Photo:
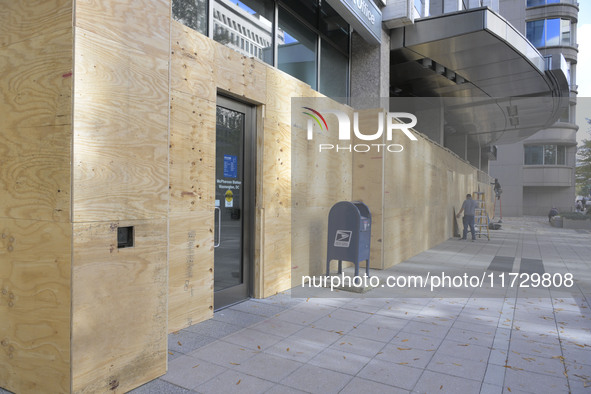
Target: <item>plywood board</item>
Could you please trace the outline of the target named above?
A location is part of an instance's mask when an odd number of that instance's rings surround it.
[[[77,28],[76,47],[75,94],[73,180],[73,220],[77,222],[166,217],[168,200],[168,59],[159,59],[150,54],[145,54]]]
[[[15,129],[9,128],[3,131],[0,141],[0,217],[16,218],[66,222],[70,221],[70,161],[72,132],[70,125]]]
[[[2,387],[17,393],[68,392],[70,387],[70,321],[71,225],[66,223],[5,219],[0,218],[0,317],[0,382]]]
[[[214,205],[215,193],[215,173],[216,103],[178,92],[173,92],[171,96],[170,154],[170,171],[169,175],[170,189],[170,213],[175,213],[211,210]]]
[[[34,2],[7,0],[1,0],[0,5],[0,47],[6,46],[33,38],[39,36],[47,35],[48,33],[72,27],[72,0],[45,0],[41,2]]]
[[[212,40],[181,24],[175,21],[171,21],[171,64],[170,68],[171,80],[171,90],[181,92],[204,99],[215,102],[217,92],[214,80],[214,69],[215,65],[214,60],[216,43]]]
[[[169,305],[168,331],[173,332],[213,317],[213,291],[214,279],[213,275],[214,263],[213,235],[214,217],[213,209],[185,213],[179,216],[171,216],[170,220],[168,301]]]
[[[146,221],[74,223],[73,246],[72,308],[72,371],[74,392],[126,392],[165,373],[167,356],[167,223],[166,219]],[[134,226],[135,240],[134,247],[117,249],[117,230],[118,226]]]
[[[138,1],[134,0],[111,0],[105,1],[83,0],[76,0],[75,15],[75,21],[76,27],[92,32],[109,40],[122,44],[131,49],[139,50],[158,58],[167,58],[169,51],[171,0]]]
[[[15,43],[9,46],[1,48],[0,55],[0,105],[1,131],[19,128],[66,125],[72,123],[71,115],[72,65],[72,27],[66,27],[57,31],[49,31],[41,35]]]

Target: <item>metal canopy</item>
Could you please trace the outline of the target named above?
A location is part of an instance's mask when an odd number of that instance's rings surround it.
[[[509,143],[524,139],[541,129],[551,126],[568,105],[569,90],[564,59],[544,58],[531,43],[512,26],[496,13],[485,7],[417,20],[415,24],[391,30],[391,97],[441,97],[445,112],[446,134],[466,134],[482,146],[500,143]]]

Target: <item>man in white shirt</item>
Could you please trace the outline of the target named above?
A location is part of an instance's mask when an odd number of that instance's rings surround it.
[[[464,227],[462,240],[466,240],[469,227],[472,234],[472,241],[476,240],[475,231],[475,210],[478,206],[478,202],[475,200],[473,200],[471,194],[467,194],[465,199],[462,205],[461,209],[455,217],[459,218],[463,211],[464,214],[463,219],[463,225]]]

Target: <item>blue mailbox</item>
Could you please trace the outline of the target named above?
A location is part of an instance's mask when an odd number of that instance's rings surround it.
[[[357,201],[342,201],[334,204],[329,213],[328,222],[327,268],[327,276],[330,276],[330,262],[333,260],[338,260],[338,273],[342,274],[342,261],[348,261],[355,263],[355,276],[359,276],[359,263],[366,260],[366,273],[369,277],[369,264],[371,232],[371,214],[369,208],[364,203]]]

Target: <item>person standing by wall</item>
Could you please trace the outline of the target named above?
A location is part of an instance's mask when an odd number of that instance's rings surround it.
[[[478,202],[472,199],[471,194],[467,194],[460,210],[455,217],[459,218],[463,211],[464,214],[463,219],[463,227],[464,225],[462,240],[466,240],[467,238],[468,229],[469,227],[472,234],[472,241],[476,240],[475,231],[475,210],[478,206]]]

